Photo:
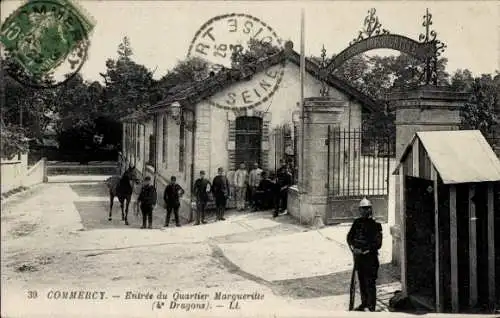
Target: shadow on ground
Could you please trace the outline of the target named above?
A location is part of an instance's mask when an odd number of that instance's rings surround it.
[[[121,212],[119,203],[115,201],[113,208],[112,217],[112,221],[108,221],[109,206],[109,202],[105,201],[77,201],[73,203],[80,215],[83,225],[86,230],[99,229],[126,228],[139,228],[142,224],[142,214],[136,215],[135,214],[130,206],[129,209],[128,220],[130,225],[125,225],[121,218]],[[153,213],[153,228],[158,229],[162,228],[165,220],[165,213]]]
[[[100,197],[107,198],[108,196],[108,190],[104,182],[101,184],[70,184],[70,187],[75,194],[76,194],[80,197]]]
[[[273,281],[271,284],[282,287],[286,291],[286,295],[293,298],[311,298],[340,295],[349,293],[350,282],[352,271],[349,270],[330,274],[311,277]],[[377,285],[383,285],[398,282],[398,280],[394,277],[395,267],[389,263],[381,264],[377,281]]]

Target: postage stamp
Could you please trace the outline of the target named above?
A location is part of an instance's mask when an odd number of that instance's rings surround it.
[[[68,0],[33,0],[27,2],[11,14],[1,26],[0,35],[0,42],[4,45],[6,56],[6,69],[11,76],[22,84],[41,88],[46,87],[52,87],[62,84],[78,73],[86,60],[89,43],[88,38],[94,27],[95,23],[85,11],[84,9]]]
[[[189,58],[199,58],[207,62],[208,67],[199,71],[198,79],[203,80],[215,76],[226,79],[225,83],[236,83],[228,86],[229,90],[223,94],[216,94],[208,99],[211,105],[224,109],[249,109],[257,107],[270,99],[279,87],[283,78],[285,61],[282,57],[284,42],[270,25],[251,15],[240,13],[232,13],[217,16],[209,20],[199,28],[190,44],[187,56]]]

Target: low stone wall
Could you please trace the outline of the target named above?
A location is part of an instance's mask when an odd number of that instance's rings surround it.
[[[67,175],[82,174],[105,175],[116,175],[118,172],[118,168],[117,164],[95,164],[81,165],[76,163],[74,164],[49,164],[47,170],[48,175],[52,176],[55,175]]]
[[[40,160],[27,171],[23,181],[23,186],[28,187],[44,182],[46,182],[46,168],[47,164],[45,159],[41,159],[43,160]]]
[[[9,161],[1,162],[1,192],[2,194],[14,189],[22,186],[23,178],[26,172],[27,167],[27,163],[25,163],[21,160],[13,160]]]
[[[5,194],[15,189],[22,187],[29,187],[46,181],[46,159],[43,158],[30,168],[28,168],[27,161],[27,154],[21,155],[20,160],[1,161],[1,193]]]

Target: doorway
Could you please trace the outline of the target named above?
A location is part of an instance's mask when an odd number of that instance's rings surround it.
[[[261,166],[261,157],[262,125],[262,119],[259,117],[254,117],[245,116],[236,118],[236,131],[235,154],[235,169],[238,169],[241,163],[245,163],[247,168],[249,168],[256,162]]]
[[[416,296],[427,305],[435,307],[435,254],[434,199],[434,188],[433,181],[407,176],[405,181],[406,183],[405,198],[406,214],[406,247],[407,283],[408,293]]]

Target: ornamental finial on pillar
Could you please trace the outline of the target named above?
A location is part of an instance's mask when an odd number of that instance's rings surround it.
[[[365,18],[363,24],[363,29],[359,32],[358,37],[352,40],[349,45],[351,45],[370,37],[385,34],[389,34],[389,31],[385,29],[381,29],[382,25],[379,21],[378,17],[376,15],[376,8],[372,8],[368,11],[368,15]]]
[[[444,51],[446,47],[444,43],[436,39],[437,37],[437,31],[431,30],[432,20],[432,15],[427,8],[426,13],[423,17],[423,21],[422,25],[425,29],[425,33],[420,33],[419,38],[420,42],[425,43],[434,43],[434,53],[432,57],[426,59],[423,73],[421,77],[421,81],[426,85],[432,84],[437,86],[438,82],[437,66],[439,58]]]
[[[326,50],[324,46],[324,44],[321,51],[320,77],[321,83],[320,96],[323,97],[329,96],[329,90],[328,86],[326,82],[327,78],[326,67],[327,67],[326,54]]]

